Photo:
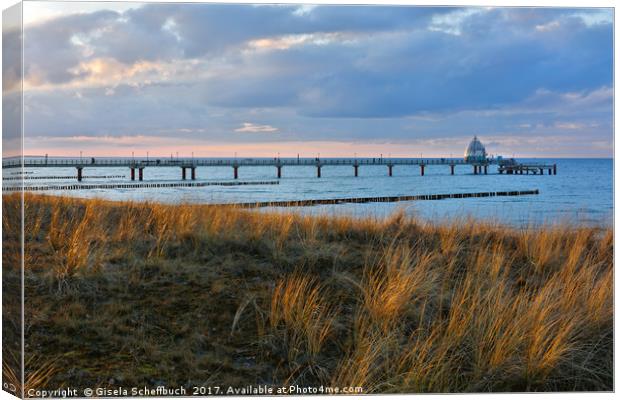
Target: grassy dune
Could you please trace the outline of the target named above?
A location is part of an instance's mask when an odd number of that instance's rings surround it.
[[[256,212],[218,207],[140,203],[119,203],[26,195],[26,342],[27,376],[36,378],[36,385],[51,388],[70,383],[74,387],[162,385],[244,386],[248,384],[362,386],[366,392],[455,392],[492,391],[613,390],[613,234],[611,230],[565,226],[518,230],[488,223],[458,222],[434,226],[397,213],[387,220]],[[18,196],[3,196],[4,231],[14,229]],[[5,249],[15,248],[17,235],[5,235]],[[17,273],[5,259],[5,277]]]

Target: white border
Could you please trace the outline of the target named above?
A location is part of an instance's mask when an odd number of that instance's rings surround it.
[[[484,0],[475,0],[471,1],[455,0],[444,1],[430,0],[417,1],[407,0],[372,1],[364,0],[341,0],[337,1],[321,0],[302,1],[298,0],[288,0],[280,3],[299,4],[337,4],[360,5],[364,4],[387,5],[449,6],[477,6],[520,7],[615,7],[615,2],[610,0],[599,0],[581,1],[569,0],[565,1],[549,0],[494,1]],[[581,399],[587,397],[591,399],[610,399],[614,397],[614,393],[558,393],[498,394],[494,393],[486,394],[421,395],[373,395],[393,399],[407,399],[416,396],[423,396],[435,399],[474,399],[480,396],[490,400],[511,398],[532,397],[539,399]],[[614,25],[614,160],[618,158],[618,150],[615,145],[615,127],[617,111],[615,80],[618,69],[615,54],[618,33]],[[619,222],[620,214],[615,206],[615,200],[618,188],[620,167],[614,161],[614,227]],[[614,388],[618,381],[619,375],[617,362],[618,346],[617,335],[614,335]],[[217,1],[173,0],[152,0],[149,2],[210,3],[217,3]],[[275,1],[255,0],[251,1],[245,0],[230,0],[226,3],[258,3],[263,4],[278,3]],[[0,0],[3,10],[18,2],[13,0]],[[0,400],[6,400],[16,398],[3,391],[0,395]],[[614,261],[617,257],[618,253],[617,240],[614,236]],[[312,396],[313,399],[333,399],[333,397],[323,396]],[[287,396],[287,398],[308,398],[308,396]],[[617,299],[614,297],[614,310],[617,310]],[[618,277],[615,273],[615,289],[618,283]],[[265,397],[260,398],[277,399],[282,397]],[[614,323],[614,333],[616,328]]]

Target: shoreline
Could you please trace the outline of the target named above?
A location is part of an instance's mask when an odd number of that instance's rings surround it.
[[[53,193],[34,193],[25,191],[24,198],[44,198],[73,200],[79,202],[93,201],[116,206],[148,204],[170,207],[188,207],[197,208],[204,207],[245,210],[268,214],[273,213],[280,213],[319,217],[385,220],[399,213],[405,213],[407,217],[415,219],[420,223],[430,224],[435,226],[472,223],[471,221],[488,225],[505,227],[509,229],[576,229],[582,227],[586,227],[603,231],[614,228],[613,213],[612,209],[609,219],[586,219],[576,211],[566,211],[561,216],[550,219],[542,219],[528,215],[523,215],[513,218],[508,218],[499,214],[493,215],[480,216],[471,211],[465,209],[466,203],[462,203],[464,208],[456,213],[443,213],[421,214],[415,209],[416,201],[406,200],[389,203],[355,203],[341,203],[326,199],[327,204],[321,204],[302,206],[294,205],[297,201],[278,201],[274,203],[286,203],[288,206],[269,206],[256,208],[248,207],[243,207],[244,203],[216,203],[202,202],[185,199],[175,202],[169,202],[164,200],[144,199],[110,199],[102,196],[86,197]],[[372,207],[393,204],[393,208],[380,211],[376,210],[358,210],[350,208],[359,206]],[[3,193],[3,196],[19,196],[19,193]],[[457,198],[448,198],[443,201],[459,200]],[[250,202],[246,204],[256,204],[262,202]]]

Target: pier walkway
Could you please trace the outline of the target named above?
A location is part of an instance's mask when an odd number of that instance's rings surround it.
[[[191,179],[196,180],[196,167],[231,167],[233,171],[233,178],[238,180],[240,167],[270,166],[275,168],[277,178],[281,178],[283,167],[316,167],[316,176],[320,179],[323,166],[347,166],[352,167],[354,177],[359,176],[359,168],[364,166],[377,165],[387,166],[387,176],[393,176],[393,171],[396,166],[410,165],[419,166],[420,175],[424,176],[426,166],[437,165],[449,166],[450,174],[455,175],[455,166],[471,166],[474,174],[488,174],[488,167],[496,163],[499,167],[497,172],[511,174],[534,170],[534,166],[516,163],[516,161],[490,158],[475,160],[465,160],[461,158],[328,158],[221,158],[101,158],[88,157],[71,159],[63,158],[38,158],[26,157],[22,159],[3,159],[2,169],[20,168],[72,167],[77,169],[77,179],[80,183],[84,177],[82,171],[86,168],[116,168],[120,167],[129,168],[131,181],[136,180],[136,171],[138,180],[142,181],[144,177],[144,169],[154,167],[175,167],[180,168],[181,180]],[[556,174],[556,165],[536,166],[537,171],[548,169]]]
[[[543,175],[546,170],[549,175],[557,175],[557,168],[556,164],[529,163],[525,163],[523,164],[516,164],[500,165],[498,169],[498,173],[501,174],[505,173],[508,174],[521,174],[519,175],[528,174],[535,174]]]

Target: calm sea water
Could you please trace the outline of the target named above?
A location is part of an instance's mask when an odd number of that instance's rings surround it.
[[[449,166],[426,166],[425,176],[420,176],[418,166],[395,166],[393,177],[387,177],[387,166],[361,166],[358,178],[353,177],[353,168],[349,166],[327,166],[322,168],[322,178],[317,178],[315,167],[283,167],[283,176],[279,185],[222,187],[214,186],[192,188],[118,189],[42,192],[49,194],[117,200],[145,200],[169,203],[213,203],[358,197],[521,190],[539,189],[540,195],[530,196],[459,199],[389,203],[350,204],[308,207],[301,212],[386,216],[400,208],[426,219],[439,221],[459,217],[470,217],[496,220],[504,223],[519,225],[564,222],[609,226],[613,225],[613,159],[587,159],[527,160],[518,161],[549,162],[558,164],[558,175],[498,175],[496,166],[490,166],[488,175],[473,175],[471,166],[456,166],[456,175],[450,176]],[[121,175],[125,178],[99,179],[85,179],[84,183],[129,182],[129,170],[125,168],[87,168],[83,171],[85,176]],[[179,167],[161,168],[146,167],[144,178],[145,182],[179,182],[181,173]],[[239,181],[276,180],[276,167],[240,167]],[[197,178],[202,181],[232,181],[232,167],[198,167]],[[75,168],[32,168],[26,170],[29,176],[76,176]],[[76,183],[76,179],[56,180],[26,180],[26,185]],[[16,171],[4,170],[3,177],[11,176]]]

